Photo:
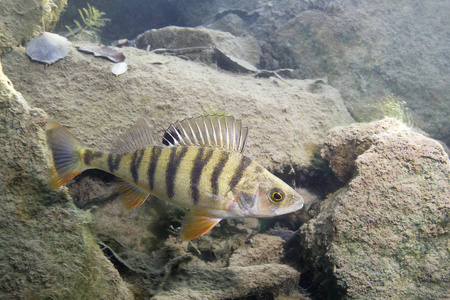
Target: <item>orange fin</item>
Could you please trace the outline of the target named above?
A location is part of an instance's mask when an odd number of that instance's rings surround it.
[[[56,122],[49,122],[46,127],[47,143],[52,152],[53,163],[54,165],[50,170],[51,179],[50,182],[50,186],[55,189],[82,172],[85,168],[81,159],[80,149],[84,146],[65,128]]]
[[[126,208],[129,209],[133,207],[142,205],[150,194],[135,185],[123,180],[118,178],[116,181],[116,184],[119,190],[120,195],[124,202]]]
[[[215,225],[221,221],[221,218],[216,218],[210,217],[207,213],[193,210],[185,218],[181,230],[181,237],[183,241],[188,241],[196,238],[210,231]]]

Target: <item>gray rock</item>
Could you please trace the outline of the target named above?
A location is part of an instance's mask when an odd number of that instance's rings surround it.
[[[27,44],[26,51],[27,55],[33,60],[47,64],[51,64],[63,58],[68,54],[72,47],[72,43],[66,39],[66,38],[56,34],[47,32],[43,32],[42,34],[36,37]]]
[[[30,107],[20,93],[16,92],[11,83],[0,70],[0,105],[2,112],[0,119],[0,203],[0,234],[1,238],[0,257],[0,299],[11,299],[84,298],[88,296],[97,299],[132,299],[132,295],[112,265],[101,252],[92,233],[94,221],[91,215],[75,208],[65,190],[54,191],[48,186],[49,158],[45,143],[44,127],[48,117],[41,109]]]
[[[258,65],[261,57],[261,50],[256,40],[252,36],[241,37],[237,37],[227,32],[203,28],[189,28],[171,26],[160,29],[153,29],[140,34],[136,39],[135,43],[137,48],[142,49],[149,49],[153,50],[161,48],[168,49],[186,49],[186,55],[193,56],[193,53],[199,53],[195,56],[199,59],[207,54],[201,51],[189,52],[187,48],[196,48],[213,46],[217,47],[227,54],[249,62],[251,65]],[[206,57],[202,60],[208,60]]]
[[[449,33],[449,24],[445,13],[450,10],[450,2],[420,1],[411,1],[406,5],[394,2],[372,1],[356,5],[345,1],[340,9],[332,13],[319,10],[309,10],[298,13],[271,33],[264,51],[270,51],[277,60],[273,66],[298,68],[303,78],[327,76],[331,85],[339,89],[352,115],[359,121],[369,121],[379,118],[376,104],[384,102],[387,94],[398,102],[405,101],[414,124],[434,137],[450,145],[450,123],[449,88],[450,68],[446,67],[448,63]]]
[[[281,263],[280,259],[283,251],[283,241],[280,237],[263,234],[257,234],[252,237],[248,239],[248,241],[233,251],[233,252],[229,260],[229,266],[241,266],[260,265],[270,263]]]
[[[348,156],[354,159],[354,166],[347,170],[336,168],[342,177],[350,179],[349,184],[325,200],[317,217],[301,227],[302,243],[302,258],[312,274],[314,283],[323,297],[338,292],[350,299],[382,298],[433,299],[444,299],[450,285],[449,273],[450,267],[449,231],[450,189],[450,160],[438,142],[413,131],[395,119],[386,119],[378,122],[366,124],[356,124],[334,130],[327,137],[323,154],[330,162],[339,161],[342,152],[349,152]]]

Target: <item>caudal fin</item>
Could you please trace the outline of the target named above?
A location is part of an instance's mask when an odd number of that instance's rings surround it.
[[[83,163],[81,159],[81,153],[80,151],[83,146],[69,131],[57,122],[49,122],[46,127],[47,142],[52,152],[54,168],[51,172],[50,186],[55,189],[57,188],[83,171],[84,169]]]

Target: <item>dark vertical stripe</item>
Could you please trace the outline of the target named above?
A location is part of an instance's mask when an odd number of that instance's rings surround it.
[[[87,149],[86,149],[84,153],[84,157],[83,158],[84,162],[86,165],[90,165],[91,161],[95,158],[99,158],[103,156],[103,153],[94,151]]]
[[[133,179],[133,181],[137,183],[139,174],[138,175],[140,165],[142,160],[143,155],[145,151],[145,149],[141,149],[134,152],[133,151],[130,167],[130,171],[132,175]]]
[[[183,158],[188,150],[188,147],[171,147],[171,153],[170,151],[169,161],[167,165],[166,172],[166,193],[169,198],[172,198],[174,195],[175,180],[178,168]],[[177,150],[179,150],[179,153],[177,153]]]
[[[117,170],[118,170],[123,154],[108,154],[108,162],[107,160],[109,171],[112,173]]]
[[[238,166],[235,170],[232,178],[231,179],[229,184],[230,190],[233,190],[234,188],[238,183],[242,177],[245,170],[251,163],[251,159],[250,158],[246,156],[242,156],[242,158],[239,165]]]
[[[154,188],[154,176],[157,164],[158,161],[161,154],[161,149],[162,148],[154,146],[151,151],[151,155],[147,172],[148,177],[148,181],[150,189],[153,190]]]
[[[229,153],[227,152],[221,152],[221,155],[219,161],[215,166],[213,172],[211,176],[211,183],[212,191],[214,195],[218,195],[219,191],[219,187],[218,183],[220,174],[222,173],[223,169],[229,158]]]
[[[211,158],[213,153],[213,150],[209,148],[199,148],[196,158],[195,158],[193,167],[191,171],[191,192],[194,205],[198,204],[199,200],[199,189],[198,187],[202,173],[204,168]],[[204,155],[205,150],[206,150],[206,154]]]

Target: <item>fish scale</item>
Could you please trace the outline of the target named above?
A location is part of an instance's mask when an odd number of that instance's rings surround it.
[[[63,184],[84,170],[94,168],[103,170],[118,177],[118,188],[127,208],[141,205],[150,193],[173,204],[190,210],[183,222],[181,236],[183,240],[193,239],[209,231],[223,218],[252,217],[268,217],[288,213],[300,209],[303,205],[303,199],[297,192],[253,160],[242,153],[245,147],[247,129],[242,127],[241,122],[231,117],[213,115],[182,120],[170,126],[164,135],[163,142],[166,146],[154,145],[154,140],[145,121],[140,120],[114,144],[117,153],[105,153],[85,147],[64,128],[56,122],[52,122],[47,125],[47,140],[52,152],[55,172],[50,184],[55,188]]]

